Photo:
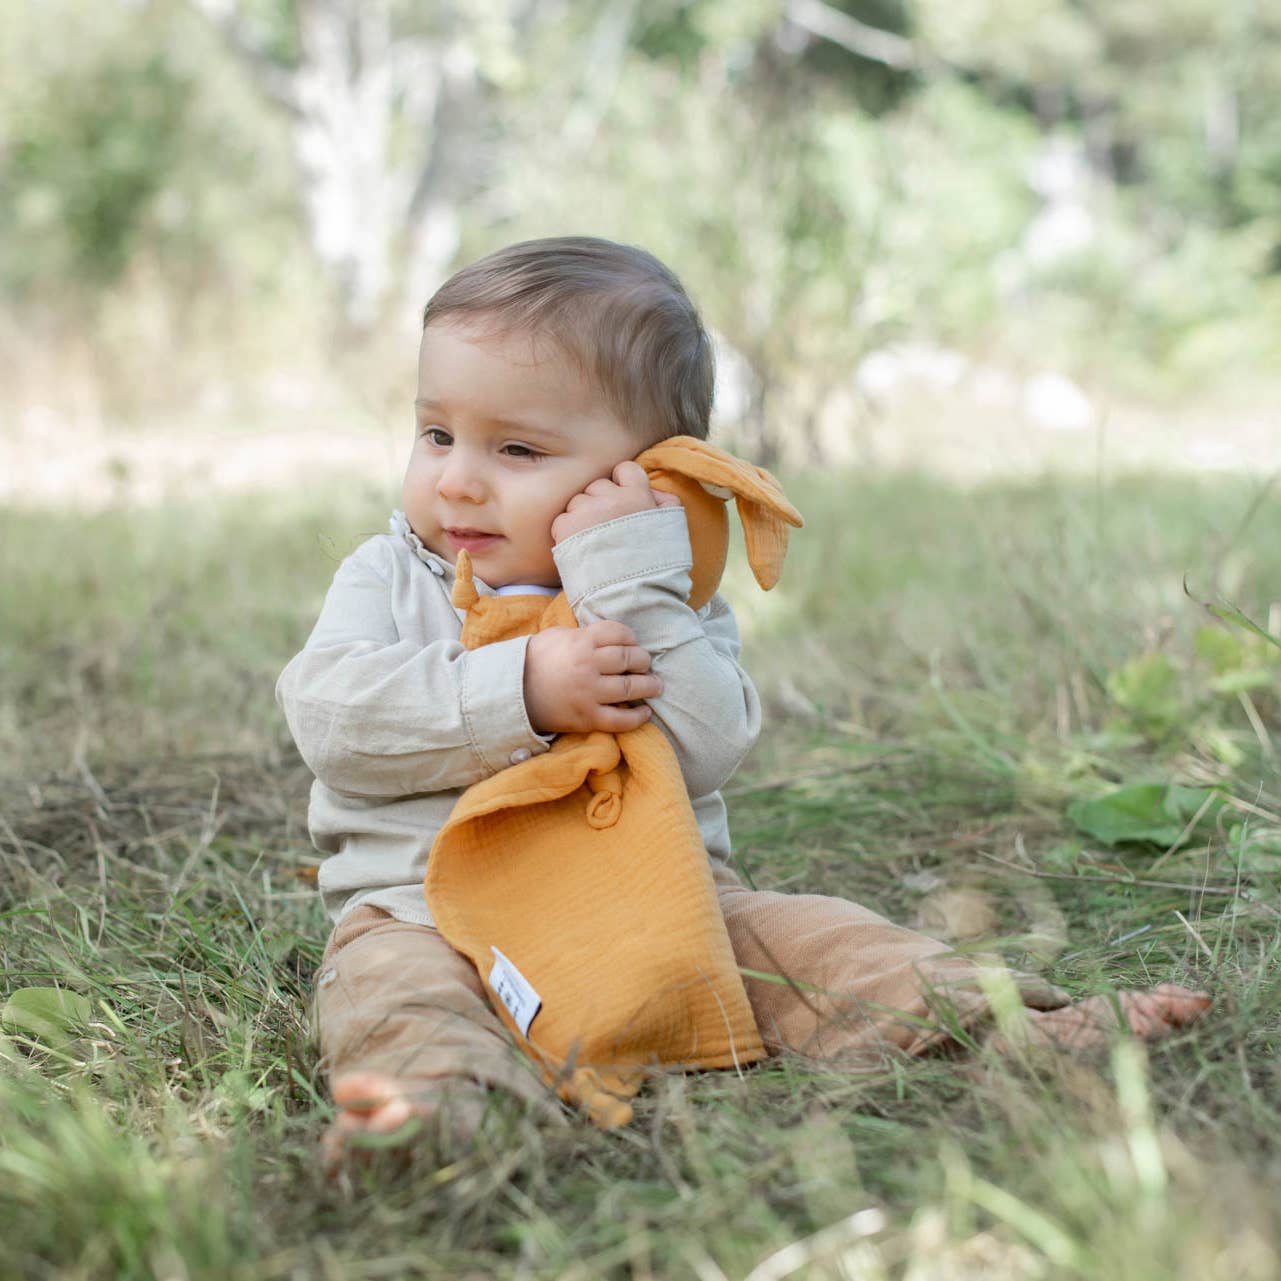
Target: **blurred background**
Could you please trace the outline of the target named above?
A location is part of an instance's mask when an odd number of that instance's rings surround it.
[[[0,54],[0,501],[25,506],[150,504],[182,492],[296,487],[308,476],[394,487],[409,434],[417,322],[424,300],[452,270],[508,241],[549,234],[591,233],[644,245],[685,280],[718,340],[718,438],[772,466],[914,467],[957,478],[1106,464],[1201,469],[1269,468],[1281,462],[1281,10],[1257,0],[556,0],[21,0],[5,8]]]

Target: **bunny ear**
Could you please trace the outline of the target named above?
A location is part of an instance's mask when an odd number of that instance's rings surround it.
[[[455,566],[455,582],[451,594],[451,604],[457,609],[468,611],[476,604],[480,595],[474,584],[473,569],[470,554],[466,549],[460,549],[457,554]]]
[[[769,590],[778,582],[788,545],[788,526],[801,527],[803,522],[799,513],[784,495],[776,479],[767,470],[743,462],[742,467],[752,474],[745,485],[736,488],[736,505],[744,530],[746,551],[754,576],[763,590]]]
[[[770,510],[766,510],[761,504],[739,495],[735,501],[743,527],[748,560],[756,580],[762,589],[768,591],[778,582],[788,546],[788,525]]]
[[[785,496],[776,479],[766,470],[731,455],[696,438],[681,436],[663,441],[643,453],[636,461],[648,469],[659,469],[695,480],[709,493],[726,500],[733,496],[744,530],[747,555],[756,580],[767,591],[778,582],[788,543],[788,526],[802,527],[802,517]]]

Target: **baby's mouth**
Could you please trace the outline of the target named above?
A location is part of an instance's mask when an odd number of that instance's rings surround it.
[[[485,531],[466,528],[447,528],[443,531],[450,544],[457,550],[467,550],[471,552],[483,550],[497,542],[503,536]]]

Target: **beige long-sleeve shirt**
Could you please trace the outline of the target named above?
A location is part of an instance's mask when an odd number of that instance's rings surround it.
[[[314,774],[308,822],[314,843],[326,855],[318,879],[327,912],[335,922],[359,903],[372,904],[405,921],[432,924],[422,891],[427,859],[436,835],[466,787],[549,747],[551,740],[529,725],[522,680],[528,636],[467,651],[459,641],[463,614],[452,606],[453,566],[425,548],[398,511],[387,534],[370,538],[340,565],[305,648],[283,670],[275,691],[301,755]],[[556,546],[554,556],[570,605],[582,626],[607,618],[630,626],[664,683],[664,693],[650,702],[657,723],[674,747],[709,856],[724,862],[731,846],[721,790],[760,734],[760,700],[738,661],[741,641],[731,609],[719,594],[697,613],[686,606],[692,562],[684,509],[669,506],[628,515],[579,532]],[[477,577],[481,594],[493,591]]]

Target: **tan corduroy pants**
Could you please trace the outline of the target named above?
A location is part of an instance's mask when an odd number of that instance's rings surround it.
[[[719,865],[713,872],[736,961],[745,971],[746,990],[764,1043],[772,1054],[787,1052],[848,1065],[851,1070],[873,1070],[895,1055],[920,1053],[949,1039],[949,1032],[982,1021],[989,1007],[978,986],[976,965],[938,941],[895,924],[853,902],[827,896],[748,890],[733,870]],[[356,908],[333,930],[316,980],[316,1003],[323,1068],[329,1077],[353,1070],[376,1070],[413,1083],[463,1078],[504,1089],[542,1108],[551,1107],[551,1096],[492,1010],[477,971],[432,928],[399,921],[376,907]],[[1013,975],[1026,1005],[1040,1009],[1058,1008],[1069,1001],[1065,992],[1030,976]]]

